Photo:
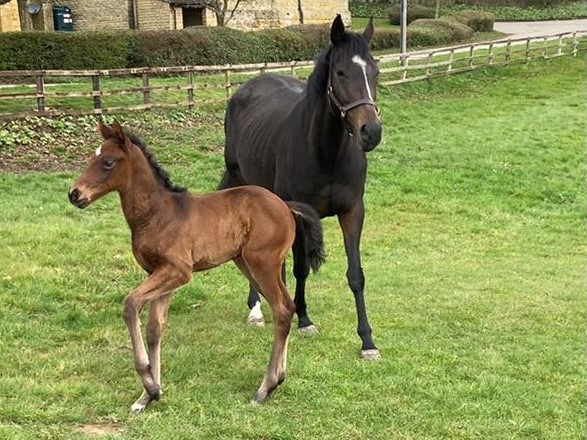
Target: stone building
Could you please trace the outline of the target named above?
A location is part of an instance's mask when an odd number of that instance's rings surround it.
[[[10,0],[7,5],[17,5],[20,16],[20,26],[22,30],[69,30],[60,27],[54,12],[60,8],[70,12],[73,30],[84,31],[137,29],[142,30],[157,30],[180,29],[191,26],[203,25],[216,26],[217,18],[213,11],[198,6],[198,0]],[[350,26],[350,14],[347,0],[241,0],[233,16],[228,18],[236,0],[228,0],[229,4],[225,26],[248,30],[281,27],[298,24],[307,24],[330,23],[337,13],[341,14],[345,23]]]
[[[21,30],[19,17],[18,6],[16,1],[0,1],[0,32],[20,31]]]

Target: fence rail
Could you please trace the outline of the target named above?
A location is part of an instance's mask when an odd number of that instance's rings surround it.
[[[33,116],[42,116],[98,114],[132,110],[147,110],[157,108],[186,108],[191,109],[208,104],[224,105],[226,100],[239,85],[251,76],[269,72],[285,73],[302,79],[306,79],[315,64],[311,61],[283,63],[264,63],[240,65],[191,66],[102,70],[76,70],[0,71],[0,119],[14,119]],[[462,45],[403,54],[383,55],[377,58],[381,74],[380,85],[387,86],[427,79],[440,75],[447,75],[469,71],[486,66],[498,66],[535,61],[577,54],[587,50],[587,32],[570,32],[538,37],[511,39]]]

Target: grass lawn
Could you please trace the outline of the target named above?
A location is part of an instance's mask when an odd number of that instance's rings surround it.
[[[585,436],[585,146],[586,140],[585,59],[562,59],[476,72],[380,90],[378,96],[384,122],[384,140],[369,156],[370,166],[366,194],[367,216],[362,243],[368,310],[382,361],[372,363],[360,361],[353,300],[344,276],[346,268],[341,236],[335,219],[324,220],[328,259],[321,272],[308,278],[308,308],[321,334],[310,338],[291,333],[288,378],[266,404],[257,408],[248,404],[265,371],[273,330],[246,328],[246,280],[230,265],[198,275],[174,297],[162,353],[164,397],[137,416],[128,410],[141,391],[133,366],[128,335],[120,316],[122,298],[144,278],[131,255],[129,234],[114,194],[81,211],[69,205],[66,192],[78,173],[70,171],[0,172],[0,352],[0,438],[21,439],[399,439],[539,439],[574,440]],[[150,144],[175,181],[197,191],[214,190],[222,170],[222,111],[210,115],[148,114],[122,117]],[[57,142],[44,148],[63,153],[64,163],[75,153],[91,154],[98,144],[96,131],[85,125],[66,132],[73,151]],[[0,155],[20,156],[19,146],[0,146]]]

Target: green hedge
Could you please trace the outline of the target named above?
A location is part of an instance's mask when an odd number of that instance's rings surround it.
[[[435,9],[429,7],[417,5],[408,5],[407,12],[407,22],[408,24],[418,19],[433,19],[435,16]],[[401,11],[399,5],[393,5],[389,10],[388,16],[391,24],[396,25],[400,25],[401,19]]]
[[[441,17],[441,19],[450,20],[455,20],[471,28],[476,32],[489,32],[493,30],[495,18],[493,14],[488,12],[468,10],[470,11],[463,11],[452,14],[448,16]]]
[[[49,33],[33,32],[0,33],[0,70],[87,69],[109,69],[154,66],[233,64],[311,59],[328,44],[330,32],[328,25],[318,26],[300,26],[256,32],[245,32],[227,28],[209,27],[193,28],[180,31],[124,32],[53,32]]]
[[[110,69],[155,66],[234,64],[299,60],[309,60],[329,44],[330,28],[325,26],[299,26],[255,32],[244,32],[227,28],[193,28],[181,31],[123,32],[98,32],[46,33],[34,32],[0,33],[0,70],[41,70],[46,69],[67,70]],[[467,26],[456,21],[419,19],[410,24],[407,35],[409,48],[444,45],[460,42],[470,37],[473,31]],[[373,50],[395,49],[399,47],[399,29],[376,30],[371,46]]]

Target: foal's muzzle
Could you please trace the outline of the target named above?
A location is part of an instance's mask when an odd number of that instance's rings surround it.
[[[75,206],[81,209],[85,208],[90,204],[90,200],[88,198],[82,197],[80,192],[77,188],[73,188],[69,191],[68,195],[69,201]]]

